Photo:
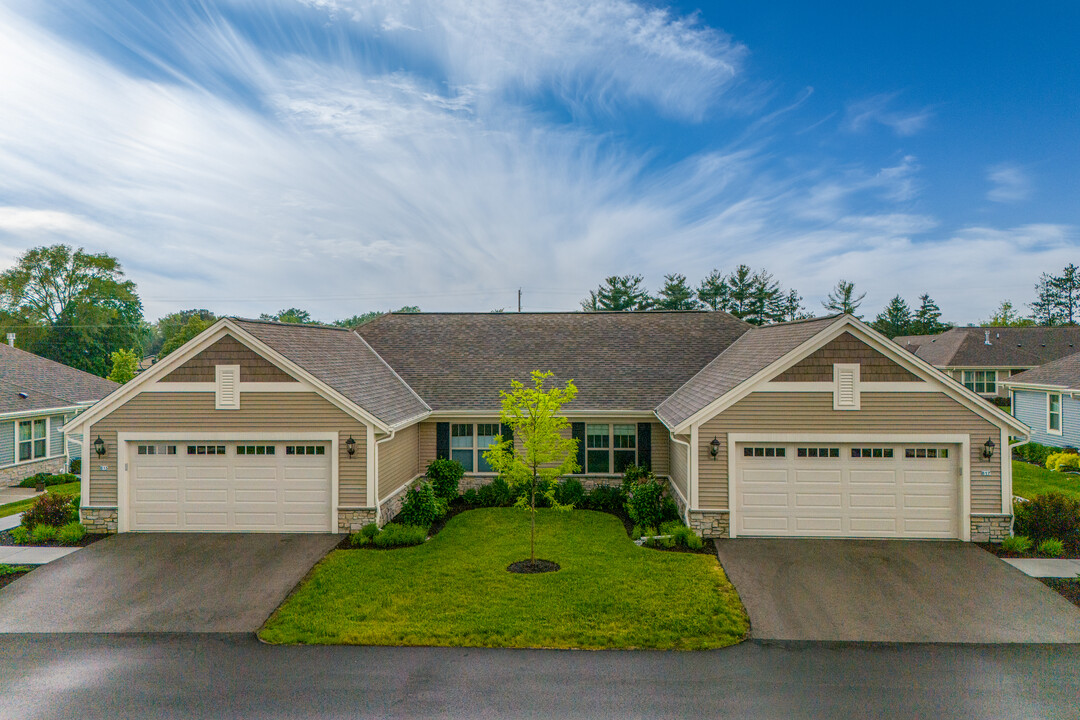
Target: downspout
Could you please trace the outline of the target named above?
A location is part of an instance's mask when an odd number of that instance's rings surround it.
[[[669,437],[675,443],[682,445],[686,448],[687,495],[691,496],[690,487],[691,480],[690,473],[690,457],[691,447],[689,443],[678,439],[672,431],[669,431]],[[684,522],[688,527],[690,524],[689,518],[690,502],[690,497],[685,497],[686,505],[683,518]]]
[[[396,436],[396,429],[392,429],[389,435],[375,442],[375,449],[374,476],[373,480],[375,493],[374,493],[376,512],[375,523],[381,527],[380,521],[381,519],[381,504],[379,499],[378,482],[378,446],[384,442],[391,440]]]

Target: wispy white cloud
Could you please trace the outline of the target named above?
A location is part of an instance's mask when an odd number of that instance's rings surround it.
[[[999,164],[988,169],[987,178],[992,187],[987,193],[987,200],[999,203],[1013,203],[1025,200],[1031,196],[1032,184],[1028,174],[1020,167],[1010,164]]]
[[[899,93],[883,93],[851,103],[847,106],[843,127],[852,132],[861,132],[876,124],[885,126],[901,137],[915,135],[926,127],[933,115],[932,109],[928,107],[912,110],[900,110],[895,107]]]

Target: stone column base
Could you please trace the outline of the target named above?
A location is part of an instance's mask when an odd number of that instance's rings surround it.
[[[26,478],[40,473],[59,474],[67,472],[68,462],[67,457],[61,456],[53,458],[44,459],[34,462],[29,462],[0,469],[0,487],[14,486]]]
[[[972,542],[982,542],[1001,543],[1004,538],[1009,536],[1012,516],[1008,515],[972,515],[970,519],[970,528],[971,534],[970,538]]]
[[[376,512],[374,508],[364,508],[360,509],[338,510],[338,529],[339,533],[352,533],[357,532],[364,526],[376,521]]]
[[[100,508],[102,507],[90,508],[84,507],[80,509],[80,515],[81,521],[89,533],[101,534],[106,533],[112,534],[118,532],[118,513],[117,508]]]
[[[729,537],[729,513],[725,510],[695,510],[691,509],[688,514],[689,526],[702,537],[716,539]]]

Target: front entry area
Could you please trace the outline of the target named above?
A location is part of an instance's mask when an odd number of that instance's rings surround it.
[[[132,441],[127,444],[128,471],[127,506],[120,511],[127,520],[125,530],[161,532],[331,532],[336,528],[332,521],[332,455],[330,443],[306,441]]]
[[[735,448],[735,524],[737,536],[758,536],[955,539],[960,537],[962,450],[959,444],[784,442],[739,442]]]

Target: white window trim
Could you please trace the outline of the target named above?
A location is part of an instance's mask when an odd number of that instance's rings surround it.
[[[215,409],[222,410],[240,410],[240,365],[215,365]],[[232,387],[232,398],[225,396],[225,383],[230,383]]]
[[[833,368],[833,386],[834,410],[843,411],[857,411],[861,409],[860,374],[861,365],[857,363],[834,363]],[[851,403],[841,403],[841,383],[846,374],[851,376],[853,397]]]
[[[971,391],[981,395],[992,395],[997,393],[998,378],[996,369],[966,369],[960,371],[960,382]],[[967,375],[971,373],[971,386],[968,388],[967,379]],[[981,382],[984,386],[983,390],[978,390],[977,386]],[[986,387],[991,383],[995,386],[992,390]],[[980,373],[982,380],[979,379]]]
[[[1063,427],[1063,397],[1061,393],[1046,393],[1046,430],[1047,434],[1052,435],[1061,436]],[[1051,428],[1050,417],[1051,419],[1051,404],[1050,400],[1052,396],[1058,397],[1058,429],[1055,430]]]
[[[623,473],[615,469],[614,453],[618,450],[625,451],[629,448],[616,448],[614,440],[615,436],[614,429],[615,425],[627,425],[633,427],[634,447],[634,465],[638,465],[639,457],[639,449],[637,429],[637,422],[589,422],[585,420],[585,464],[576,475],[595,475],[600,476],[619,475]],[[588,429],[590,425],[607,425],[608,448],[606,448],[608,455],[608,471],[592,473],[588,472],[588,452],[597,453],[606,449],[602,448],[588,448],[588,441],[589,434]]]
[[[489,421],[483,422],[450,422],[450,459],[453,459],[454,450],[461,452],[467,450],[471,450],[473,456],[472,471],[466,471],[466,475],[493,476],[498,474],[493,470],[483,471],[478,469],[482,454],[487,450],[482,450],[479,446],[479,425],[495,425],[498,431],[495,436],[501,436],[501,424],[498,420],[493,421]],[[467,448],[461,447],[457,448],[453,447],[453,425],[467,425],[472,427],[472,444],[471,448]]]
[[[14,442],[13,451],[13,465],[25,465],[43,461],[52,458],[51,437],[52,424],[50,415],[43,417],[33,417],[16,419],[13,424],[13,438]],[[27,460],[19,460],[19,447],[20,443],[19,434],[19,427],[21,423],[26,422],[31,423],[31,429],[33,434],[33,423],[38,420],[45,420],[45,432],[46,450],[45,455],[38,457],[33,457],[33,436],[30,441],[31,445],[31,458]]]

